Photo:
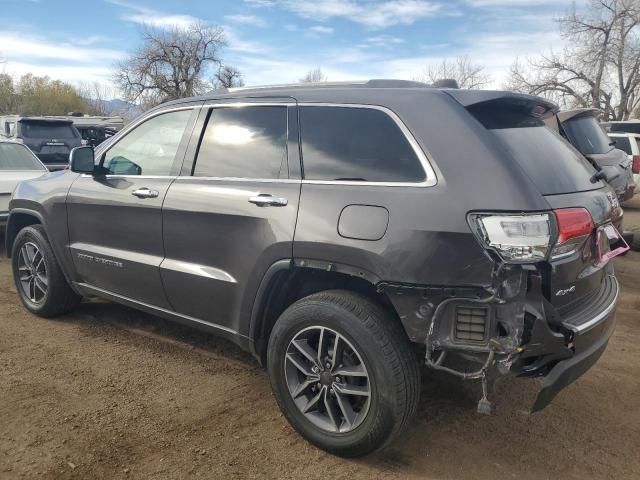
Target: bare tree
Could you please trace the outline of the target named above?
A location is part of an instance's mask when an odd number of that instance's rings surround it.
[[[422,73],[414,77],[414,80],[421,81],[427,83],[433,83],[439,80],[446,79],[455,79],[460,89],[480,89],[491,83],[491,77],[485,71],[484,66],[473,63],[468,55],[456,57],[454,60],[444,59],[439,63],[427,66]]]
[[[110,107],[108,101],[118,97],[115,89],[103,83],[97,81],[92,83],[81,83],[78,88],[80,94],[84,99],[89,109],[88,113],[95,115],[106,116],[112,115],[114,113]]]
[[[327,82],[328,78],[322,71],[320,67],[318,67],[308,71],[306,75],[302,78],[300,80],[301,83],[314,83]]]
[[[212,84],[215,89],[239,87],[244,86],[244,81],[241,72],[236,68],[232,66],[228,65],[221,65],[218,70],[212,83]]]
[[[550,97],[566,107],[594,107],[602,110],[606,119],[625,120],[640,104],[640,2],[636,0],[591,0],[584,12],[578,12],[574,5],[567,15],[559,19],[561,33],[568,41],[568,45],[561,53],[553,52],[525,62],[516,61],[512,67],[510,77],[505,86],[514,90]]]
[[[220,50],[226,43],[222,28],[210,27],[196,23],[184,28],[175,27],[169,30],[164,30],[145,27],[142,46],[127,59],[119,64],[115,76],[115,82],[126,100],[147,106],[169,100],[201,94],[211,88],[211,84],[205,80],[207,73],[212,66],[221,67]]]

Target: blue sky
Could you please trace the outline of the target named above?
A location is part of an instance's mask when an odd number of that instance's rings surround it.
[[[460,55],[469,55],[475,63],[483,64],[498,88],[515,57],[523,58],[563,47],[554,18],[568,11],[570,0],[182,0],[0,0],[0,58],[6,59],[0,70],[15,75],[31,72],[76,83],[97,81],[108,82],[114,64],[138,44],[143,23],[165,28],[198,20],[224,28],[228,43],[222,54],[223,60],[238,67],[243,73],[247,85],[296,82],[311,68],[320,67],[331,81],[372,78],[414,78],[429,64]]]

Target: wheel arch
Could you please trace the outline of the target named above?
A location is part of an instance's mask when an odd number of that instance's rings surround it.
[[[380,304],[400,323],[400,318],[392,303],[384,292],[379,291],[376,286],[381,281],[376,276],[356,267],[315,260],[297,259],[286,259],[273,263],[263,277],[254,300],[249,327],[250,351],[262,365],[266,364],[267,346],[272,329],[280,315],[286,308],[299,299],[320,291],[338,289],[357,292]]]
[[[33,210],[21,208],[15,208],[11,210],[7,223],[5,242],[6,254],[9,259],[11,256],[13,245],[18,234],[21,230],[28,226],[37,224],[42,225],[46,232],[45,222],[41,213]]]

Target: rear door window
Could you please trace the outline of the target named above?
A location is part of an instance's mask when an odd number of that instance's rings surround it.
[[[425,172],[415,151],[398,125],[387,113],[378,109],[336,106],[302,106],[300,110],[300,118],[304,174],[306,180],[333,181],[388,182],[418,183],[425,180]]]
[[[287,149],[287,106],[257,106],[239,107],[220,107],[212,109],[202,139],[198,153],[193,175],[199,177],[214,177],[260,179],[276,179],[288,177]]]

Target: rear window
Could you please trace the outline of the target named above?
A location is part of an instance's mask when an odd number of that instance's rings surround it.
[[[300,121],[302,132],[302,148],[305,179],[325,181],[394,182],[419,183],[425,180],[425,172],[416,153],[400,128],[388,114],[379,109],[335,106],[306,106],[300,108]]]
[[[588,116],[573,119],[566,121],[562,124],[562,128],[572,144],[584,155],[599,154],[605,154],[612,150],[611,141],[597,121],[594,117]]]
[[[76,138],[75,130],[72,126],[72,124],[66,123],[43,122],[33,121],[22,121],[20,124],[22,137],[29,138],[60,139],[71,139]]]
[[[556,133],[545,126],[496,129],[492,131],[535,184],[543,195],[568,193],[598,189],[604,185],[600,182],[592,183],[591,179],[595,172],[593,166],[577,151]]]
[[[625,151],[628,155],[632,155],[632,151],[630,141],[628,137],[610,137],[611,141],[615,142],[615,148]]]
[[[4,143],[0,143],[0,171],[19,170],[17,171],[38,170],[45,170],[41,163],[23,146],[18,144]]]

